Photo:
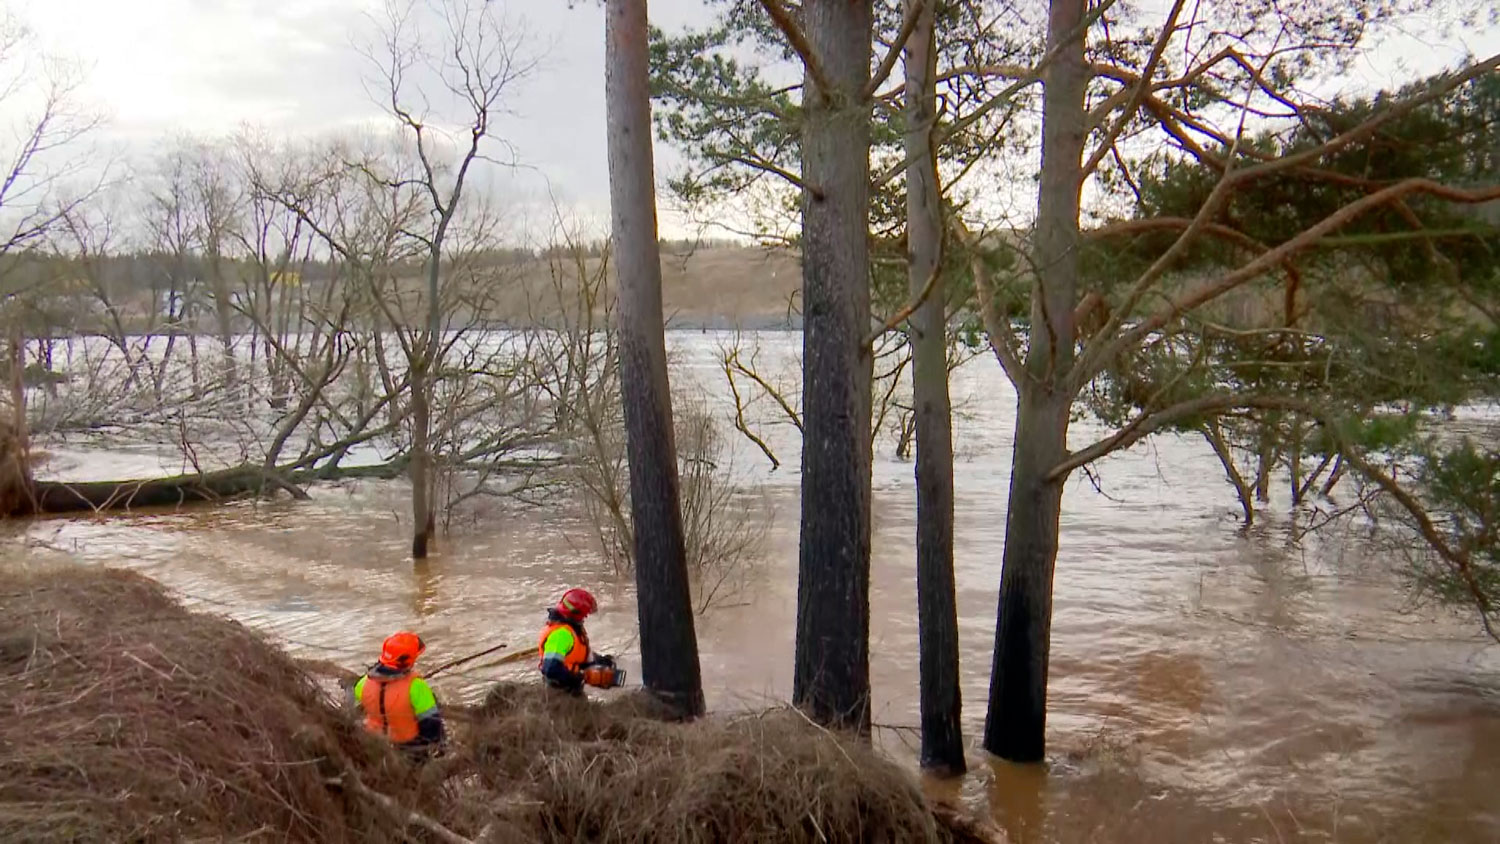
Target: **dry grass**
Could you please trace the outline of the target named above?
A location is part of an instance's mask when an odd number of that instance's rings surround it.
[[[238,624],[185,611],[152,582],[131,573],[71,568],[16,578],[0,597],[0,821],[0,841],[240,839],[307,841],[893,842],[995,840],[988,832],[944,807],[930,806],[912,777],[868,748],[814,727],[792,709],[669,724],[644,694],[620,694],[601,704],[578,700],[531,685],[497,685],[480,707],[448,707],[454,740],[446,756],[415,770],[328,701],[301,665]]]
[[[621,695],[603,705],[561,696],[530,685],[497,685],[476,715],[466,766],[484,782],[486,792],[514,795],[516,807],[504,819],[507,824],[534,832],[547,841],[699,842],[946,841],[913,778],[869,749],[821,731],[790,708],[679,725],[660,720],[645,694]]]
[[[400,764],[324,703],[316,686],[289,658],[234,622],[187,613],[152,582],[129,573],[66,569],[15,581],[0,597],[0,697],[6,704],[0,723],[0,839],[38,841],[161,840],[264,832],[292,840],[380,840],[378,818],[325,787],[328,770],[357,762],[371,780]]]

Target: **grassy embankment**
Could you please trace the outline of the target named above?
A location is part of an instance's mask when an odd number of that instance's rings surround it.
[[[35,841],[121,840],[463,841],[829,841],[996,841],[1000,835],[926,799],[912,775],[866,747],[815,727],[791,709],[709,717],[687,724],[665,722],[641,694],[614,695],[607,704],[562,698],[533,685],[497,685],[479,707],[448,706],[453,741],[446,756],[416,769],[358,727],[300,663],[234,621],[186,611],[148,578],[120,571],[64,567],[11,578],[0,598],[0,680],[6,712],[0,723],[0,839]]]

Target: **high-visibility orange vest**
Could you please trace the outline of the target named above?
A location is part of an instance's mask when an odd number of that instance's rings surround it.
[[[560,629],[569,629],[574,635],[574,642],[573,646],[563,659],[564,665],[570,672],[576,673],[581,671],[589,656],[589,648],[586,635],[579,629],[563,622],[554,622],[545,626],[538,639],[538,654],[539,666],[546,659],[545,647],[547,640],[552,633]]]
[[[419,733],[418,723],[411,701],[411,686],[414,676],[409,673],[396,678],[384,679],[376,676],[368,675],[361,691],[360,703],[365,714],[365,728],[371,732],[385,734],[393,743],[402,744],[417,740]]]

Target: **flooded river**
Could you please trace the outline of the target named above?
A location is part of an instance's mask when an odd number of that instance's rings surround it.
[[[973,749],[969,777],[929,786],[992,812],[1017,842],[1500,841],[1500,648],[1486,645],[1464,619],[1407,604],[1389,561],[1337,536],[1292,546],[1284,523],[1241,534],[1231,491],[1209,449],[1193,438],[1162,437],[1099,466],[1100,491],[1080,475],[1068,487],[1057,573],[1047,765],[1011,767]],[[226,613],[270,634],[297,654],[355,667],[370,661],[384,635],[403,626],[419,630],[430,644],[430,664],[501,642],[531,645],[546,606],[567,585],[594,585],[604,607],[590,631],[601,648],[631,655],[635,649],[633,587],[602,566],[576,513],[493,507],[465,518],[429,561],[415,567],[407,557],[406,492],[399,483],[317,487],[310,502],[246,502],[185,513],[42,521],[14,528],[12,565],[60,550],[88,562],[128,566],[159,579],[202,608]],[[770,436],[786,465],[775,472],[737,440],[734,461],[750,486],[743,505],[763,521],[767,535],[748,585],[699,621],[699,636],[709,706],[722,710],[784,700],[790,695],[796,583],[797,445],[784,426]],[[966,725],[972,744],[982,729],[1000,568],[1014,395],[991,360],[979,358],[958,371],[957,559]],[[909,761],[917,719],[913,469],[880,441],[875,468],[871,643],[877,736],[892,754]],[[681,334],[674,336],[678,383],[696,380],[718,393],[715,335]],[[148,454],[61,454],[55,470],[77,478],[162,470]],[[455,671],[436,680],[440,695],[463,698],[501,670]],[[770,335],[764,358],[790,363],[798,337]],[[1085,424],[1074,428],[1075,445],[1099,432]]]

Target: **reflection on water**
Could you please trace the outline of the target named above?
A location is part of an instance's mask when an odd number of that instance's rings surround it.
[[[433,615],[438,608],[438,590],[442,580],[441,572],[430,558],[412,562],[412,573],[415,586],[412,608],[413,614],[420,619],[425,619]]]
[[[1237,531],[1232,499],[1213,457],[1193,440],[1164,438],[1099,466],[1103,494],[1079,479],[1067,491],[1057,574],[1047,765],[1014,766],[971,753],[973,773],[959,782],[928,782],[929,789],[989,808],[1018,842],[1283,841],[1500,841],[1500,656],[1461,621],[1436,612],[1409,613],[1387,564],[1355,543],[1288,546],[1284,527]],[[491,505],[416,567],[409,559],[404,487],[397,484],[317,487],[310,502],[245,502],[189,512],[33,522],[25,538],[95,562],[132,566],[166,583],[200,608],[229,614],[271,634],[295,653],[356,667],[369,663],[385,634],[405,626],[422,632],[433,664],[503,642],[530,647],[548,604],[568,585],[590,585],[603,603],[590,632],[600,648],[632,658],[635,651],[633,587],[605,572],[590,550],[588,533],[572,512],[522,512]],[[698,623],[706,692],[712,708],[757,706],[789,696],[795,609],[797,445],[785,429],[771,429],[772,444],[789,466],[765,473],[749,451],[735,456],[757,485],[745,508],[772,514],[762,568],[745,592]],[[978,360],[958,373],[957,573],[967,734],[976,743],[982,729],[1002,541],[1013,401],[992,363]],[[908,761],[917,721],[912,469],[881,444],[875,472],[871,643],[879,742]],[[678,339],[679,379],[713,385],[715,336]],[[501,669],[465,666],[436,680],[440,695],[466,697],[496,677],[525,673],[525,665]],[[795,337],[769,350],[790,359]],[[1082,425],[1073,434],[1079,445],[1096,432]]]

